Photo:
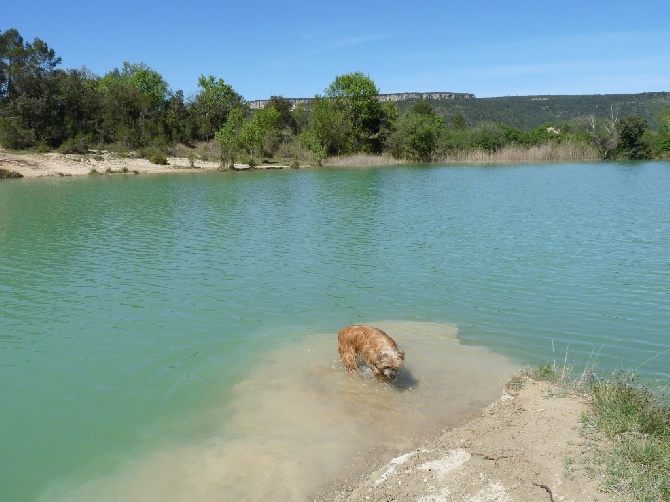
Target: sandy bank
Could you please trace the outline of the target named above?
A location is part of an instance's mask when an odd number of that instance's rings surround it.
[[[580,417],[589,408],[585,398],[579,395],[559,397],[558,390],[547,383],[528,380],[519,392],[507,393],[472,421],[455,429],[443,431],[441,435],[391,459],[382,459],[367,473],[361,476],[338,480],[314,499],[318,501],[462,501],[581,501],[612,500],[617,498],[598,491],[597,482],[587,476],[588,457],[594,445],[580,433],[581,428]]]
[[[178,173],[211,172],[219,169],[219,162],[196,160],[194,168],[190,166],[188,159],[184,158],[168,157],[168,165],[153,165],[149,160],[141,158],[123,157],[107,152],[92,153],[87,155],[77,154],[48,153],[42,154],[18,154],[0,150],[0,168],[19,173],[27,178],[54,176],[69,176],[90,175],[94,169],[98,174],[117,174]],[[257,169],[282,168],[287,166],[279,166],[274,165],[259,165]],[[247,170],[249,166],[236,163],[235,170]]]

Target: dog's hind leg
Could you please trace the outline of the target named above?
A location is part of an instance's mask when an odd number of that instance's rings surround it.
[[[356,351],[349,347],[344,347],[340,346],[339,351],[341,359],[350,373],[352,373],[356,371],[358,363],[357,360]]]

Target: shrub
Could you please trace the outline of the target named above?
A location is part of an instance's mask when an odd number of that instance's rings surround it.
[[[249,167],[253,169],[253,168],[257,167],[258,163],[254,157],[253,156],[249,156],[245,163],[249,165]]]
[[[59,151],[64,154],[87,154],[89,151],[89,144],[88,139],[84,136],[76,136],[78,137],[70,138],[66,139],[59,147]]]
[[[9,149],[14,150],[18,150],[34,146],[36,142],[35,138],[34,131],[29,129],[25,129],[8,119],[0,118],[0,144]]]
[[[149,160],[152,164],[163,165],[168,165],[167,155],[157,147],[152,147],[150,148],[141,149],[139,153],[141,157]]]
[[[24,176],[23,175],[15,171],[11,171],[6,169],[0,168],[0,179],[18,178],[22,178]]]
[[[166,154],[162,152],[156,152],[149,157],[150,162],[154,164],[161,165],[167,165],[168,163]]]
[[[192,150],[188,152],[187,157],[189,164],[189,165],[191,168],[195,168],[195,162],[197,158],[196,154]]]

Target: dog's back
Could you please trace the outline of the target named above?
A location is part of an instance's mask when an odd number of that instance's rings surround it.
[[[363,353],[369,350],[377,352],[383,349],[389,349],[398,350],[397,345],[393,339],[382,330],[369,325],[351,325],[340,331],[338,335],[338,343],[339,347],[346,346],[353,347],[358,353]]]

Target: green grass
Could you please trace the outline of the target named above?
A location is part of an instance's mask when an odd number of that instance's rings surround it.
[[[670,410],[664,400],[663,394],[636,385],[631,375],[620,375],[607,380],[594,383],[592,393],[592,424],[610,440],[612,447],[609,452],[601,452],[598,459],[605,473],[604,489],[609,492],[629,491],[635,500],[646,501],[670,501]]]
[[[600,487],[604,492],[614,494],[636,501],[670,501],[670,411],[666,389],[652,390],[640,384],[634,372],[618,372],[606,377],[597,377],[592,365],[582,372],[577,372],[566,364],[559,368],[555,363],[526,369],[520,377],[514,377],[509,384],[511,388],[520,388],[523,377],[554,383],[559,393],[578,392],[589,397],[590,409],[582,418],[584,436],[597,437],[596,447],[592,456],[592,475],[602,480]]]

